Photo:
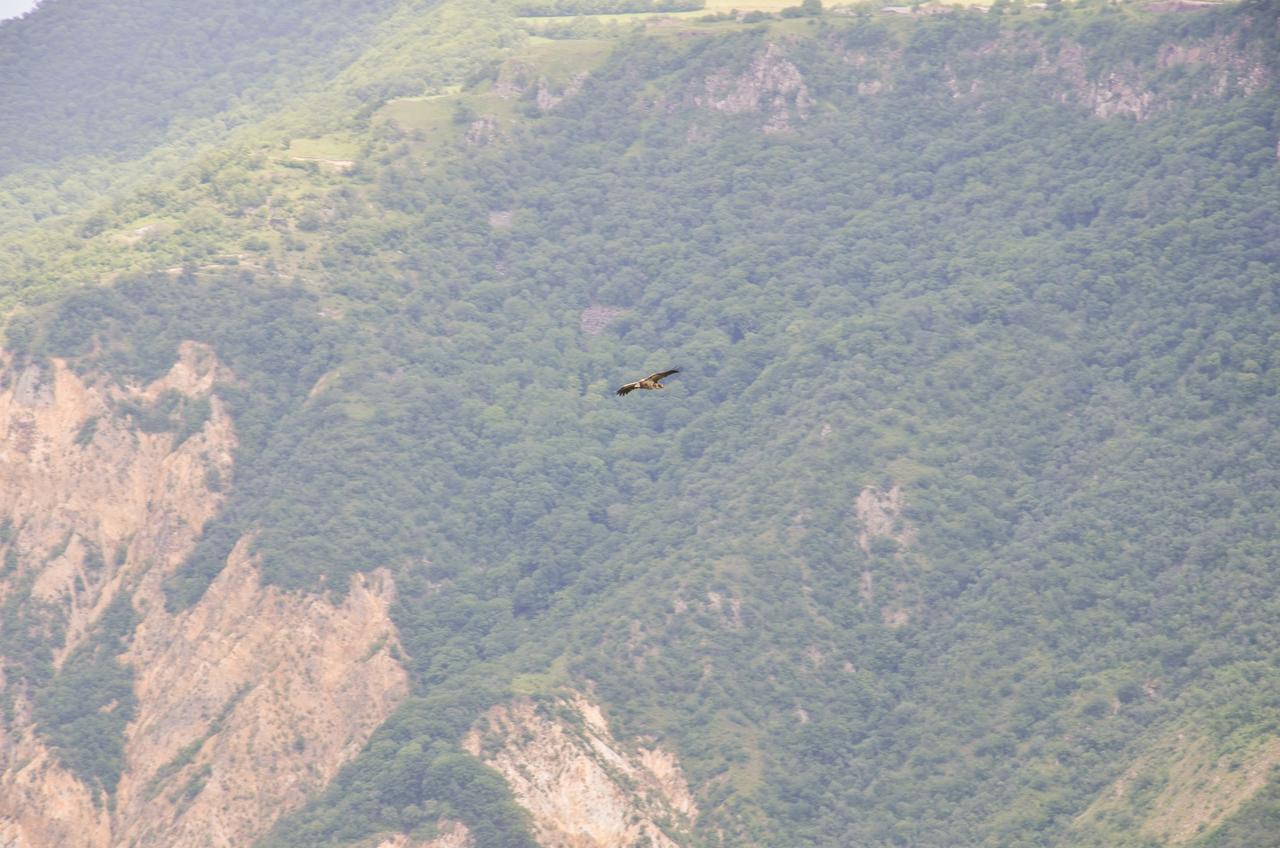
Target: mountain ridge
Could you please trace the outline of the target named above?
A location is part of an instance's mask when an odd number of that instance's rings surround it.
[[[184,529],[191,550],[132,612],[164,623],[207,614],[232,581],[252,596],[243,609],[345,610],[373,592],[387,617],[339,652],[349,670],[377,662],[392,694],[287,804],[307,803],[264,834],[283,804],[245,827],[270,846],[445,840],[486,845],[569,844],[541,821],[515,775],[532,764],[518,737],[488,739],[479,718],[530,714],[527,730],[586,742],[671,752],[699,813],[693,822],[646,833],[679,844],[1214,844],[1267,810],[1276,646],[1264,623],[1274,607],[1275,445],[1275,71],[1257,4],[1151,20],[1128,8],[933,17],[678,23],[632,35],[500,42],[490,65],[448,56],[431,79],[396,80],[394,60],[361,114],[286,139],[272,133],[203,161],[157,205],[139,192],[74,239],[34,244],[7,333],[13,390],[35,400],[46,367],[96,381],[117,399],[58,435],[70,451],[110,434],[185,448],[217,421],[235,422],[235,461],[202,481],[217,509]],[[211,809],[230,776],[231,727],[266,707],[251,694],[170,746],[192,810]],[[111,699],[30,651],[51,638],[58,616],[34,606],[28,634],[5,634],[6,729],[50,733],[14,706],[14,657],[26,657],[31,683]],[[127,400],[201,349],[217,359],[205,406],[162,391]],[[15,512],[6,531],[6,602],[51,566]],[[84,665],[149,704],[125,623]],[[681,383],[622,410],[610,395],[617,375],[682,362]],[[1196,796],[1200,813],[1169,819],[1199,769],[1248,778]],[[432,9],[457,32],[512,33],[512,18],[469,21],[447,2]],[[278,761],[298,768],[327,736],[321,729],[278,742]],[[423,29],[369,56],[407,57]],[[137,745],[147,721],[125,718],[118,733]],[[72,538],[54,562],[88,557]],[[657,808],[636,794],[628,815]]]

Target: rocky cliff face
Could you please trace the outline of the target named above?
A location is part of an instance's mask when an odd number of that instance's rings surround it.
[[[166,611],[162,583],[190,552],[204,524],[217,512],[233,470],[234,431],[230,418],[212,391],[216,381],[233,379],[207,347],[187,343],[169,374],[146,386],[120,386],[75,375],[63,362],[17,364],[5,356],[5,389],[0,392],[0,526],[4,526],[0,603],[24,611],[25,632],[6,632],[0,694],[7,708],[0,722],[0,843],[9,848],[220,845],[246,845],[333,775],[407,693],[406,674],[394,657],[396,634],[387,612],[395,589],[385,573],[356,578],[342,604],[262,587],[245,539],[235,548],[224,571],[195,606],[179,612]],[[43,674],[53,676],[101,625],[105,612],[123,600],[132,607],[134,622],[117,661],[131,672],[134,706],[122,733],[123,761],[114,790],[68,766],[48,739],[27,680],[40,671],[39,647],[52,649]]]
[[[535,64],[517,59],[511,59],[502,65],[490,92],[506,99],[517,98],[531,93],[539,109],[545,112],[552,111],[562,103],[580,93],[589,76],[586,71],[580,71],[559,82],[549,79]]]
[[[678,761],[660,747],[637,740],[626,744],[614,738],[598,706],[579,694],[550,704],[523,701],[491,709],[466,738],[465,748],[504,775],[517,801],[532,814],[536,839],[545,848],[610,848],[634,845],[675,848],[683,843],[682,834],[698,813]]]
[[[854,503],[854,516],[860,528],[856,542],[867,558],[867,564],[859,579],[859,595],[865,605],[879,605],[882,622],[891,627],[898,627],[910,621],[919,605],[918,591],[904,570],[897,566],[909,550],[915,532],[904,517],[905,498],[901,486],[895,484],[885,489],[868,486],[862,489]]]
[[[1059,100],[1082,105],[1099,118],[1123,116],[1144,120],[1174,104],[1179,99],[1223,98],[1233,96],[1248,96],[1274,83],[1274,75],[1260,46],[1243,47],[1234,35],[1219,35],[1180,43],[1165,42],[1158,47],[1154,56],[1136,57],[1110,64],[1099,73],[1089,74],[1089,49],[1078,42],[1063,43],[1053,55],[1038,44],[1036,73],[1056,79],[1060,86]],[[1195,82],[1174,94],[1165,86],[1160,85],[1160,77],[1170,74],[1195,74]],[[1154,69],[1143,66],[1142,60],[1149,60]]]
[[[1273,60],[1268,58],[1266,39],[1243,40],[1238,32],[1225,32],[1153,44],[1150,54],[1103,58],[1095,45],[1069,40],[1051,45],[1031,33],[1010,31],[974,50],[961,51],[941,66],[940,81],[954,99],[981,98],[999,88],[1004,67],[1027,68],[1047,84],[1047,94],[1059,102],[1083,108],[1099,118],[1127,117],[1142,121],[1183,102],[1251,95],[1278,83]],[[859,96],[874,96],[894,89],[904,57],[902,49],[850,50],[836,44],[835,50],[850,70]]]
[[[757,116],[761,119],[760,130],[769,134],[790,132],[796,123],[806,121],[815,103],[798,67],[788,58],[781,44],[770,42],[757,51],[745,69],[722,68],[692,83],[680,100],[659,98],[653,107],[670,112],[678,110],[704,110],[725,115],[744,115]],[[689,128],[690,141],[700,141],[710,137],[707,129],[695,120]]]
[[[814,104],[802,75],[796,65],[788,59],[780,44],[769,42],[753,57],[749,67],[737,74],[726,69],[710,75],[702,81],[702,90],[691,95],[691,104],[725,114],[760,114],[765,118],[761,129],[767,133],[787,132],[792,129],[792,122],[805,120]]]
[[[1102,119],[1124,115],[1142,121],[1183,101],[1251,95],[1277,83],[1276,72],[1267,55],[1264,40],[1242,41],[1237,32],[1159,43],[1152,54],[1103,61],[1090,46],[1073,40],[1051,45],[1027,33],[1007,33],[975,50],[962,51],[940,68],[939,82],[955,99],[980,98],[1001,85],[1000,76],[1008,67],[1027,68],[1047,84],[1046,95],[1060,102],[1082,107]],[[745,68],[723,68],[691,81],[679,97],[659,97],[644,108],[667,112],[686,111],[692,116],[687,135],[691,142],[709,141],[716,133],[698,114],[715,113],[728,116],[757,116],[764,133],[787,133],[810,118],[817,106],[801,69],[787,55],[787,41],[765,42]],[[829,45],[848,69],[851,85],[861,97],[872,97],[892,91],[899,82],[905,54],[898,46],[870,50],[846,48],[836,40]]]

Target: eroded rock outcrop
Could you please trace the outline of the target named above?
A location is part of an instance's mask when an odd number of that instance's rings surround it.
[[[706,76],[688,97],[689,105],[728,115],[759,114],[765,119],[761,128],[766,133],[788,132],[793,128],[793,123],[807,119],[814,104],[800,70],[788,59],[780,45],[770,42],[754,55],[748,68],[740,72],[723,69]]]
[[[464,136],[464,140],[467,145],[473,147],[484,147],[494,145],[500,138],[500,131],[497,119],[492,116],[483,116],[470,123]]]
[[[660,747],[638,741],[626,745],[613,737],[599,708],[580,694],[548,704],[525,701],[492,708],[464,740],[465,748],[503,774],[518,802],[533,816],[536,840],[545,848],[603,848],[647,844],[656,848],[674,848],[682,843],[682,834],[698,813],[678,761]]]
[[[98,781],[68,769],[42,733],[28,682],[33,661],[0,656],[0,694],[11,707],[0,721],[0,843],[9,848],[148,846],[228,846],[249,844],[281,815],[331,778],[407,693],[407,676],[393,656],[397,639],[388,611],[395,590],[387,574],[357,576],[341,604],[263,586],[244,539],[199,603],[175,613],[165,608],[163,581],[181,564],[224,500],[236,443],[232,421],[213,391],[216,382],[233,378],[206,346],[186,342],[169,374],[143,387],[81,377],[60,361],[20,364],[0,356],[7,373],[0,399],[0,539],[6,567],[0,574],[0,602],[14,601],[52,646],[45,674],[52,674],[99,630],[104,612],[124,600],[134,611],[118,662],[131,671],[134,703],[123,731],[123,765],[112,797]]]
[[[499,70],[498,76],[491,89],[492,93],[508,99],[531,94],[539,110],[546,112],[553,111],[563,102],[579,94],[589,77],[587,71],[580,71],[559,82],[553,81],[531,64],[517,59],[507,60]]]
[[[1243,45],[1236,33],[1226,33],[1208,37],[1158,45],[1154,58],[1155,71],[1146,67],[1138,57],[1111,62],[1099,70],[1090,72],[1091,60],[1089,48],[1079,42],[1066,41],[1053,52],[1037,42],[1028,46],[1037,54],[1036,74],[1055,77],[1061,87],[1058,100],[1083,106],[1100,118],[1126,116],[1142,121],[1180,101],[1251,95],[1275,83],[1275,74],[1259,44]],[[1193,84],[1171,87],[1159,85],[1159,75],[1177,67],[1198,73],[1197,81]]]
[[[11,389],[0,392],[0,520],[7,523],[17,570],[0,581],[0,597],[5,597],[25,574],[34,576],[33,596],[61,607],[66,617],[66,641],[57,652],[59,659],[72,649],[125,584],[137,583],[145,570],[165,574],[182,561],[205,522],[215,514],[223,499],[220,481],[229,478],[235,439],[229,416],[211,392],[215,380],[225,376],[209,348],[186,343],[170,373],[143,388],[87,383],[60,362],[30,363],[7,370]],[[204,422],[179,443],[173,431],[148,432],[136,424],[136,414],[168,395],[208,404]]]
[[[407,694],[407,674],[392,655],[396,637],[388,614],[394,591],[389,574],[355,575],[345,600],[336,606],[320,596],[292,594],[262,585],[244,541],[233,552],[226,567],[194,608],[172,617],[154,610],[140,624],[127,659],[137,670],[138,719],[129,729],[126,747],[129,765],[119,792],[116,844],[237,846],[248,844],[284,811],[299,806],[311,792],[325,785],[343,764],[355,756],[376,727]]]
[[[914,532],[903,516],[905,500],[901,486],[894,484],[884,489],[867,485],[861,490],[854,504],[854,516],[860,527],[856,543],[869,560],[860,577],[859,594],[865,604],[879,603],[882,622],[891,627],[897,627],[910,622],[916,604],[913,586],[899,574],[886,585],[884,581],[877,579],[876,569],[885,570],[884,561],[888,558],[900,559],[912,540]],[[898,569],[888,569],[892,573]]]
[[[999,89],[1003,70],[990,60],[1004,56],[1006,67],[1030,66],[1033,74],[1047,82],[1046,95],[1062,103],[1084,108],[1100,119],[1126,117],[1141,121],[1177,105],[1203,100],[1253,95],[1277,83],[1277,70],[1268,55],[1266,38],[1242,39],[1239,32],[1229,31],[1154,45],[1154,54],[1100,58],[1096,45],[1070,39],[1051,44],[1025,31],[1010,31],[976,49],[956,53],[953,61],[943,63],[935,79],[956,99],[972,99],[982,109],[980,98]],[[835,42],[832,47],[850,69],[858,94],[868,96],[895,90],[904,60],[902,50],[890,49],[875,51],[849,49]]]
[[[870,486],[864,487],[855,502],[855,516],[861,526],[857,540],[860,548],[870,554],[873,539],[890,539],[899,545],[905,545],[909,540],[910,534],[902,519],[902,510],[905,503],[901,486],[893,485],[884,490]]]

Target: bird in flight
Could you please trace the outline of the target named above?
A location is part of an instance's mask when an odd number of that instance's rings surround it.
[[[622,396],[627,394],[634,390],[639,389],[651,390],[664,388],[660,381],[673,374],[679,373],[679,369],[673,369],[652,374],[640,380],[626,384],[616,390],[616,394]]]

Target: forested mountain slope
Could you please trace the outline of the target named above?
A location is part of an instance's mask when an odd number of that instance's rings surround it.
[[[351,2],[262,4],[230,0],[199,4],[166,4],[128,0],[106,3],[61,0],[0,28],[0,139],[0,233],[16,233],[36,222],[72,214],[82,207],[143,193],[156,205],[192,175],[191,160],[225,157],[227,151],[299,134],[300,126],[316,133],[362,121],[389,96],[418,93],[456,80],[501,54],[518,34],[510,16],[496,13],[491,0],[479,0],[466,9],[433,0],[355,0]],[[7,276],[24,270],[9,256],[3,267]],[[89,218],[88,232],[101,228],[101,218]]]
[[[345,116],[263,118],[170,183],[141,185],[13,246],[4,397],[4,661],[0,835],[52,845],[37,799],[61,786],[94,829],[80,844],[187,844],[201,833],[271,845],[788,845],[1270,845],[1280,751],[1277,601],[1280,348],[1280,116],[1277,8],[1267,3],[1167,14],[1124,7],[805,17],[751,24],[681,18],[630,29],[587,17],[524,36],[506,7],[441,3],[431,26],[383,38],[424,10],[390,6],[347,67],[379,88]],[[614,397],[617,384],[675,366],[666,390]],[[74,500],[99,466],[133,487]],[[463,58],[481,32],[492,36],[486,62]]]
[[[113,3],[61,0],[0,29],[0,78],[6,81],[0,106],[0,131],[9,142],[0,156],[0,173],[77,154],[134,155],[161,139],[174,123],[227,111],[229,98],[243,99],[250,114],[263,98],[258,86],[283,88],[313,75],[331,75],[346,64],[358,34],[393,4],[388,2],[262,4],[243,2],[168,5],[129,0]]]

